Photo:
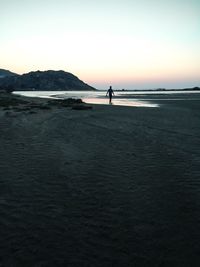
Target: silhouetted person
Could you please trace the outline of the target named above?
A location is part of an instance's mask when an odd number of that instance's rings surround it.
[[[109,93],[109,102],[111,105],[112,99],[113,94],[114,96],[114,91],[112,90],[112,86],[109,86],[111,87],[107,90],[106,97]]]

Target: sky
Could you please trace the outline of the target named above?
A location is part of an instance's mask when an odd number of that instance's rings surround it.
[[[21,74],[38,70],[62,70],[73,73],[85,82],[98,89],[106,89],[111,85],[116,89],[181,88],[200,86],[200,0],[69,0],[0,0],[0,67]]]

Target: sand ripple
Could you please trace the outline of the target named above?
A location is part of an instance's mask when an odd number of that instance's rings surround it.
[[[53,110],[45,113],[19,116],[15,118],[6,116],[1,117],[0,179],[0,266],[15,266],[105,266],[191,266],[192,262],[199,263],[200,213],[200,173],[199,162],[200,158],[199,147],[199,116],[192,116],[191,106],[167,106],[160,109],[134,109],[118,107],[104,107],[98,106],[92,111]]]

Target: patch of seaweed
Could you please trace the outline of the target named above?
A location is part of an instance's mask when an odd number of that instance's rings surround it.
[[[37,109],[46,110],[50,110],[51,106],[60,107],[66,107],[71,108],[75,110],[85,110],[92,109],[92,106],[90,106],[85,103],[80,99],[69,98],[67,99],[57,99],[47,100],[44,102],[38,102],[31,99],[29,100],[31,101],[21,98],[21,97],[6,93],[1,93],[0,96],[0,107],[3,107],[4,110],[12,110],[17,112],[24,111],[29,111]]]
[[[54,105],[66,107],[71,107],[78,104],[83,104],[83,101],[80,99],[66,98],[68,99],[61,99],[63,100],[59,99],[49,100],[48,103],[50,105]]]
[[[22,99],[16,97],[12,97],[12,96],[7,94],[5,95],[1,94],[0,97],[0,107],[5,107],[16,106],[22,104],[26,104],[29,102]]]
[[[66,98],[68,99],[59,99],[49,100],[48,103],[50,105],[54,105],[60,107],[70,107],[75,110],[85,110],[92,109],[92,106],[90,106],[83,102],[82,99]]]

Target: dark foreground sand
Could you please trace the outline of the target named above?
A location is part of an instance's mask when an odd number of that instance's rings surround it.
[[[48,109],[6,110],[0,107],[0,251],[0,267],[31,267],[52,266],[92,267],[167,266],[200,266],[200,146],[200,101],[195,99],[186,101],[162,101],[160,108],[142,108],[107,106],[93,106],[93,110],[73,110],[69,108],[53,106]]]

